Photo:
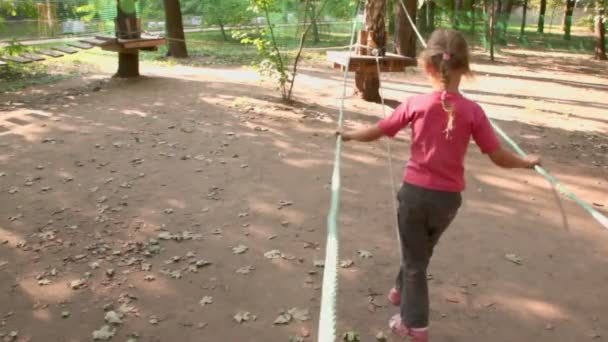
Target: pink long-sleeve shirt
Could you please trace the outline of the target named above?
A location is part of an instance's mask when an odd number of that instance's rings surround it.
[[[459,93],[448,92],[443,94],[445,99],[454,109],[455,115],[452,130],[446,135],[448,115],[442,107],[442,91],[435,91],[427,94],[412,96],[395,109],[392,115],[380,121],[378,125],[385,135],[393,137],[402,129],[409,126],[411,130],[411,156],[406,166],[404,177],[404,182],[429,189],[451,192],[460,192],[465,189],[464,166],[464,161],[471,136],[483,153],[492,153],[500,147],[500,143],[491,125],[482,108],[476,103],[466,98]]]

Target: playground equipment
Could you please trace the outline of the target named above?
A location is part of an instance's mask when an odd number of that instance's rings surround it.
[[[39,49],[32,53],[22,53],[17,56],[0,56],[0,66],[6,66],[8,62],[12,63],[25,64],[44,60],[48,57],[56,58],[64,56],[64,54],[72,54],[76,53],[81,49],[90,49],[95,46],[108,51],[118,52],[118,70],[114,77],[119,77],[123,78],[139,76],[139,50],[156,51],[159,46],[166,44],[165,37],[142,35],[141,30],[141,21],[137,16],[135,2],[138,0],[116,0],[116,16],[114,20],[114,36],[104,35],[98,35],[93,38],[83,39],[77,42],[73,42],[66,44],[69,46],[56,46],[49,49]],[[41,8],[39,10],[48,13],[52,8]]]
[[[329,61],[334,64],[334,68],[346,71],[355,72],[355,91],[363,100],[381,103],[379,72],[403,72],[407,66],[416,66],[416,59],[386,52],[387,36],[385,21],[386,11],[386,1],[367,1],[365,5],[365,16],[364,29],[359,31],[355,54],[350,51],[328,51],[327,56]]]

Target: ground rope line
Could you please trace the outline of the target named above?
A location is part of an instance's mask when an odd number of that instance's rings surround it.
[[[331,183],[331,196],[330,207],[327,218],[327,230],[326,251],[323,276],[321,304],[317,342],[331,342],[335,341],[336,335],[336,305],[338,281],[338,258],[339,252],[338,229],[337,219],[338,215],[340,198],[340,171],[341,159],[342,137],[337,134],[333,169]],[[349,50],[347,62],[344,72],[342,95],[340,103],[338,122],[338,128],[342,130],[344,117],[344,109],[350,61],[353,51],[352,46]],[[354,46],[355,35],[357,20],[353,20],[350,45]],[[360,4],[360,0],[358,0],[355,10],[355,18],[357,18]]]
[[[534,170],[546,179],[549,183],[563,194],[581,206],[585,210],[599,223],[606,229],[608,229],[608,218],[590,205],[560,183],[556,178],[543,168],[537,165]],[[521,156],[523,157],[528,156],[522,148],[503,131],[501,127],[490,118],[489,119],[494,130]],[[427,44],[423,37],[421,35],[411,17],[407,8],[402,0],[399,0],[402,7],[407,17],[409,22],[419,39],[422,45],[426,48]],[[463,92],[464,95],[467,95]]]

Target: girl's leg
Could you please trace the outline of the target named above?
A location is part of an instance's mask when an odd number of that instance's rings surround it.
[[[442,234],[454,218],[461,203],[460,194],[412,189],[405,186],[400,193],[399,224],[402,254],[401,289],[401,313],[404,324],[411,328],[427,328],[429,323],[429,297],[427,279],[427,270],[434,247]]]

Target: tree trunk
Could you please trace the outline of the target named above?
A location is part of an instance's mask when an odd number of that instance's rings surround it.
[[[134,4],[133,0],[119,0],[117,4],[116,31],[117,38],[124,39],[136,39],[141,37],[135,10],[134,12]],[[119,52],[118,57],[118,69],[114,77],[121,78],[130,78],[139,76],[139,50],[133,49],[134,50]]]
[[[528,2],[528,0],[524,0],[523,7],[522,21],[520,30],[520,34],[519,41],[522,42],[523,42],[525,33],[526,21]]]
[[[464,5],[464,0],[454,0],[454,19],[453,24],[456,29],[460,24],[460,21],[462,12]]]
[[[415,58],[416,56],[416,35],[412,27],[400,2],[395,4],[395,33],[394,38],[395,52],[400,55]],[[416,0],[407,0],[405,2],[408,12],[415,22],[417,2]]]
[[[225,30],[225,26],[222,20],[220,18],[219,23],[220,28],[224,41],[228,41],[229,40]]]
[[[361,32],[359,44],[370,47],[369,49],[365,49],[368,53],[376,50],[379,56],[384,56],[386,51],[386,43],[387,39],[386,34],[386,0],[367,0],[365,7],[365,30]],[[376,68],[365,68],[355,72],[355,94],[360,96],[364,100],[372,102],[381,102],[381,98],[379,92],[380,81],[378,72]]]
[[[166,23],[167,37],[169,41],[169,55],[176,58],[184,58],[188,57],[182,18],[180,2],[179,0],[164,0],[164,4]]]
[[[121,78],[131,78],[140,76],[139,69],[139,50],[134,50],[131,52],[125,53],[121,52],[118,54],[119,62],[118,70],[114,77]]]
[[[595,59],[600,60],[607,60],[605,45],[606,45],[605,36],[605,25],[603,21],[605,20],[604,15],[599,15],[595,17],[595,29],[594,29],[596,37],[595,55]]]
[[[545,13],[546,15],[547,0],[541,0],[540,3],[540,8],[539,15],[537,32],[540,33],[544,33]]]
[[[316,9],[313,2],[311,2],[309,6],[309,10],[310,14],[309,16],[311,20],[311,24],[312,26],[314,43],[316,44],[320,42],[320,38],[318,25],[316,15]]]
[[[471,0],[471,33],[474,35],[476,32],[476,5],[475,0]]]
[[[566,40],[570,40],[571,38],[571,34],[572,18],[575,4],[575,0],[566,0],[566,10],[564,18],[564,39]]]
[[[489,22],[490,28],[490,57],[491,61],[494,61],[494,49],[495,31],[495,27],[496,7],[497,7],[495,1],[497,0],[492,0],[492,4],[490,16],[490,24]]]

